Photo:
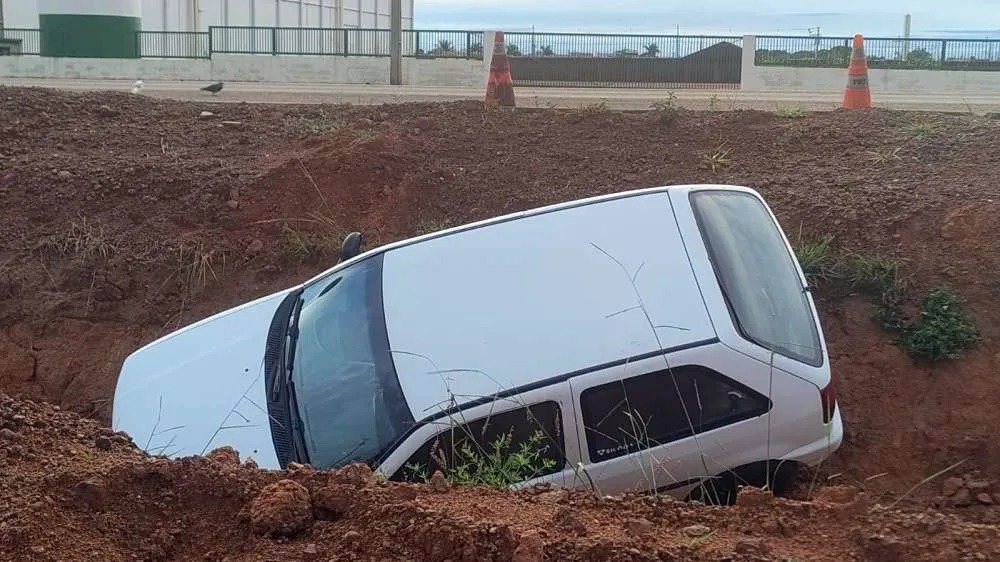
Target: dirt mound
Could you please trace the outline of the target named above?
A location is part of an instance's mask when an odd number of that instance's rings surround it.
[[[258,470],[230,450],[172,461],[144,455],[127,438],[50,405],[19,402],[0,394],[0,501],[7,507],[0,516],[0,555],[6,560],[327,560],[331,559],[490,560],[712,560],[859,559],[900,560],[958,560],[1000,556],[1000,530],[995,526],[974,525],[935,511],[908,512],[875,505],[868,496],[850,488],[828,488],[812,503],[774,498],[761,490],[744,489],[735,508],[722,509],[675,501],[667,497],[607,497],[540,487],[518,491],[382,482],[361,464],[333,472],[318,472],[305,465],[279,472]]]
[[[970,304],[982,334],[982,344],[958,361],[933,366],[912,360],[872,321],[869,297],[817,293],[845,417],[847,441],[818,481],[861,487],[880,500],[895,498],[928,476],[965,461],[907,496],[903,503],[938,504],[968,519],[990,521],[996,510],[978,502],[954,509],[941,488],[944,477],[961,477],[971,482],[1000,479],[999,425],[991,399],[997,388],[1000,285],[997,281],[1000,190],[994,176],[1000,162],[1000,122],[965,116],[876,111],[819,113],[791,119],[765,112],[685,113],[675,120],[671,111],[625,114],[600,110],[485,113],[478,103],[422,104],[361,108],[190,104],[117,94],[72,94],[2,87],[0,97],[0,197],[0,323],[0,387],[9,394],[51,402],[106,422],[119,362],[136,347],[189,322],[304,279],[333,263],[344,232],[362,229],[369,245],[548,203],[636,187],[686,182],[738,183],[760,189],[795,242],[831,234],[842,247],[899,260],[911,287],[904,304],[911,312],[922,293],[946,281]],[[203,110],[219,113],[215,119],[197,119]]]

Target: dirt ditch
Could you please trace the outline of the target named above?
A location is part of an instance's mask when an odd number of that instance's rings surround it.
[[[96,426],[72,417],[68,410],[107,424],[117,370],[123,357],[139,345],[199,318],[308,277],[332,263],[341,235],[360,229],[375,243],[566,199],[644,186],[686,182],[736,183],[756,187],[767,198],[795,244],[833,235],[836,246],[897,261],[908,281],[903,309],[913,316],[920,297],[945,282],[967,303],[981,332],[981,342],[958,360],[932,364],[912,358],[874,321],[870,296],[843,291],[817,292],[845,416],[846,444],[819,476],[824,486],[847,485],[875,504],[940,513],[973,543],[995,528],[965,528],[973,523],[996,524],[1000,510],[986,501],[1000,475],[1000,424],[994,416],[1000,295],[999,218],[1000,122],[971,116],[881,111],[816,113],[800,117],[753,111],[614,113],[599,109],[485,114],[477,103],[419,104],[374,107],[225,105],[172,102],[111,93],[69,94],[46,90],[0,88],[0,355],[0,390],[19,400],[45,401],[68,411],[10,403],[44,419],[34,445],[0,443],[21,482],[4,470],[3,494],[34,486],[37,494],[14,519],[50,512],[44,492],[52,472],[66,490],[96,474],[103,478],[149,463],[110,436],[113,447],[82,459]],[[242,541],[253,525],[237,515],[259,488],[281,477],[192,459],[163,470],[201,475],[194,484],[153,486],[133,474],[110,492],[112,516],[60,507],[58,515],[105,559],[156,550],[154,535],[171,536],[167,558],[291,555],[335,557],[323,548],[347,548],[393,497],[397,488],[373,486],[355,520],[322,522],[291,542]],[[821,505],[777,502],[775,520],[795,514],[837,537],[857,529],[853,539],[796,542],[778,530],[762,537],[785,547],[745,556],[822,557],[834,553],[871,557],[867,535],[897,526],[918,554],[943,559],[988,550],[934,550],[953,536],[925,534],[922,511],[890,512],[869,509],[831,519]],[[474,556],[493,556],[480,549],[479,527],[461,523],[486,491],[454,490],[442,496],[419,489],[406,522],[419,535],[432,522],[456,528]],[[695,543],[706,556],[737,552],[739,516],[670,505],[667,519],[654,518],[657,548],[685,559],[673,521],[691,517],[720,532]],[[603,526],[591,542],[541,533],[545,552],[577,557],[630,557],[627,536]],[[86,556],[68,541],[22,530],[9,519],[0,522],[0,549],[14,540],[44,549],[57,560]],[[138,522],[119,501],[153,487],[175,495],[171,500],[143,499],[165,510],[119,540],[97,536]],[[496,513],[503,539],[485,540],[500,558],[512,555],[529,529]],[[395,529],[384,547],[370,545],[370,556],[434,556]],[[219,471],[231,473],[226,503],[200,501],[197,489]],[[217,546],[208,545],[197,517],[216,520],[222,509],[234,522]],[[569,500],[572,509],[601,520],[606,509]],[[614,513],[614,527],[647,508],[631,504]],[[531,494],[503,498],[534,513]],[[958,463],[958,467],[918,486],[924,479]],[[31,456],[10,456],[13,445]]]

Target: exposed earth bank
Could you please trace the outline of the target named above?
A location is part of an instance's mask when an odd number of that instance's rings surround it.
[[[5,469],[2,492],[21,506],[0,523],[0,549],[15,544],[52,548],[51,559],[86,558],[88,544],[105,559],[151,547],[156,528],[170,536],[171,557],[246,552],[266,559],[272,551],[303,558],[309,542],[344,549],[350,529],[372,529],[381,505],[392,506],[397,488],[366,486],[365,506],[334,522],[322,520],[287,545],[262,539],[243,544],[253,525],[236,515],[255,497],[255,490],[282,477],[200,460],[164,464],[164,471],[185,477],[149,485],[140,458],[112,437],[113,449],[85,455],[98,428],[68,412],[110,422],[110,398],[123,356],[152,339],[197,319],[310,277],[333,263],[344,232],[362,230],[372,245],[444,227],[577,197],[673,182],[741,183],[761,191],[795,245],[832,235],[836,246],[900,263],[908,284],[903,308],[912,317],[921,296],[945,282],[964,300],[978,324],[982,341],[958,360],[930,364],[910,357],[873,319],[869,296],[844,291],[816,291],[845,418],[846,443],[816,478],[820,489],[843,485],[862,491],[868,502],[911,510],[898,514],[865,508],[846,516],[819,500],[806,504],[768,502],[771,522],[784,518],[817,526],[806,539],[801,531],[763,531],[772,556],[888,559],[869,553],[869,536],[893,527],[888,536],[907,543],[901,559],[948,559],[953,537],[968,537],[968,551],[990,554],[977,537],[994,532],[1000,510],[986,501],[1000,478],[1000,418],[995,415],[1000,334],[1000,122],[968,115],[918,114],[886,111],[812,113],[803,115],[741,111],[617,113],[601,110],[485,113],[478,103],[420,104],[378,107],[216,105],[164,101],[111,93],[69,93],[0,87],[0,390],[17,399],[43,401],[66,409],[8,403],[3,416],[37,416],[44,426],[24,428],[23,420],[10,422],[32,444],[0,442]],[[489,548],[512,549],[531,524],[553,534],[541,535],[548,548],[611,548],[623,536],[616,525],[641,515],[654,522],[657,548],[666,550],[694,541],[694,553],[730,552],[751,530],[744,515],[672,504],[660,516],[645,504],[584,506],[590,500],[572,500],[573,511],[595,521],[590,543],[570,540],[549,524],[553,507],[534,515],[535,495],[504,495],[498,526],[506,521],[517,528]],[[405,500],[432,509],[432,518],[410,510],[415,532],[436,521],[476,514],[472,506],[499,504],[499,492],[463,489],[436,495],[418,487],[418,498]],[[92,476],[109,479],[110,512],[71,507],[62,500],[72,487]],[[402,533],[410,523],[386,506],[386,546],[429,555]],[[716,531],[709,539],[679,538],[680,529],[699,521]],[[925,530],[926,508],[946,516],[945,532]],[[65,517],[80,539],[30,517]],[[133,513],[126,508],[133,500],[162,510]],[[202,484],[227,501],[197,499]]]

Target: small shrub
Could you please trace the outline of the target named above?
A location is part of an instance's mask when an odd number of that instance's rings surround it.
[[[598,102],[582,106],[582,110],[584,113],[595,114],[599,114],[609,112],[608,101],[609,100],[601,98]]]
[[[964,309],[961,302],[948,287],[941,286],[931,291],[921,302],[919,323],[907,329],[902,341],[911,354],[935,361],[960,358],[965,350],[978,341],[979,334],[970,316]]]
[[[669,126],[675,124],[679,119],[685,110],[676,103],[677,99],[675,92],[669,92],[667,97],[652,104],[651,106],[654,111],[657,121],[661,124]]]

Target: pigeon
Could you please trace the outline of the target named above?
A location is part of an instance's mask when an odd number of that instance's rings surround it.
[[[144,85],[143,80],[139,79],[134,82],[132,86],[131,93],[133,94],[137,94],[140,92]]]
[[[203,91],[211,92],[214,95],[223,89],[223,82],[216,82],[218,83],[211,84],[200,89]]]

